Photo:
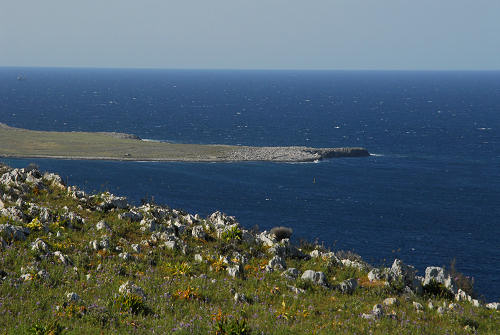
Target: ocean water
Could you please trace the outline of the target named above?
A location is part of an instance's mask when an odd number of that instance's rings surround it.
[[[295,238],[315,239],[335,249],[353,250],[372,263],[389,265],[397,257],[417,267],[421,276],[428,265],[449,265],[453,258],[459,270],[475,278],[475,288],[489,300],[500,300],[500,72],[250,71],[60,69],[40,68],[0,68],[0,121],[12,126],[40,130],[77,131],[115,131],[133,133],[143,138],[188,143],[213,143],[251,145],[304,145],[317,147],[364,146],[375,155],[364,158],[349,158],[297,164],[255,162],[249,163],[184,163],[83,161],[36,159],[1,159],[12,166],[22,167],[34,161],[41,169],[58,172],[70,183],[89,191],[108,191],[127,196],[134,204],[146,199],[206,216],[217,209],[235,216],[247,227],[258,225],[261,230],[280,225],[292,226]]]

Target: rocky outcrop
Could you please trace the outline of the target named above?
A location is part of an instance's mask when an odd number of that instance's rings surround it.
[[[223,160],[238,161],[265,161],[288,162],[310,162],[329,158],[350,157],[363,157],[371,155],[365,148],[350,147],[340,148],[314,148],[295,146],[291,146],[289,147],[242,147],[233,151],[226,156],[219,157]]]

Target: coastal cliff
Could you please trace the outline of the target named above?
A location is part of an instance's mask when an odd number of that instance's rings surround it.
[[[50,172],[42,173],[33,166],[16,170],[0,163],[0,323],[6,333],[60,334],[67,332],[112,334],[116,333],[245,334],[303,334],[362,333],[391,334],[452,333],[496,333],[500,319],[500,303],[487,303],[479,299],[463,276],[438,266],[428,266],[421,277],[414,267],[397,258],[387,267],[374,267],[352,252],[334,251],[308,241],[296,246],[291,240],[292,229],[278,227],[262,232],[242,226],[236,218],[217,211],[206,217],[148,202],[136,207],[125,198],[108,193],[88,194],[74,186],[66,186],[61,177]]]

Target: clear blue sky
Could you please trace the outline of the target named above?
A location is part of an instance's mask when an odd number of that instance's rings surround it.
[[[313,69],[444,69],[500,69],[500,0],[235,0],[0,0],[0,66],[143,67],[172,68]]]

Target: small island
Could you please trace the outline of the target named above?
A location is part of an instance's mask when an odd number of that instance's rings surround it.
[[[134,161],[165,161],[210,162],[255,161],[290,162],[308,162],[337,157],[363,157],[371,155],[365,148],[355,147],[329,148],[312,148],[300,146],[274,147],[259,147],[209,144],[205,145],[197,144],[185,144],[151,141],[143,140],[134,135],[114,132],[73,132],[39,131],[17,128],[0,123],[0,157],[37,158],[66,159],[113,160]]]

